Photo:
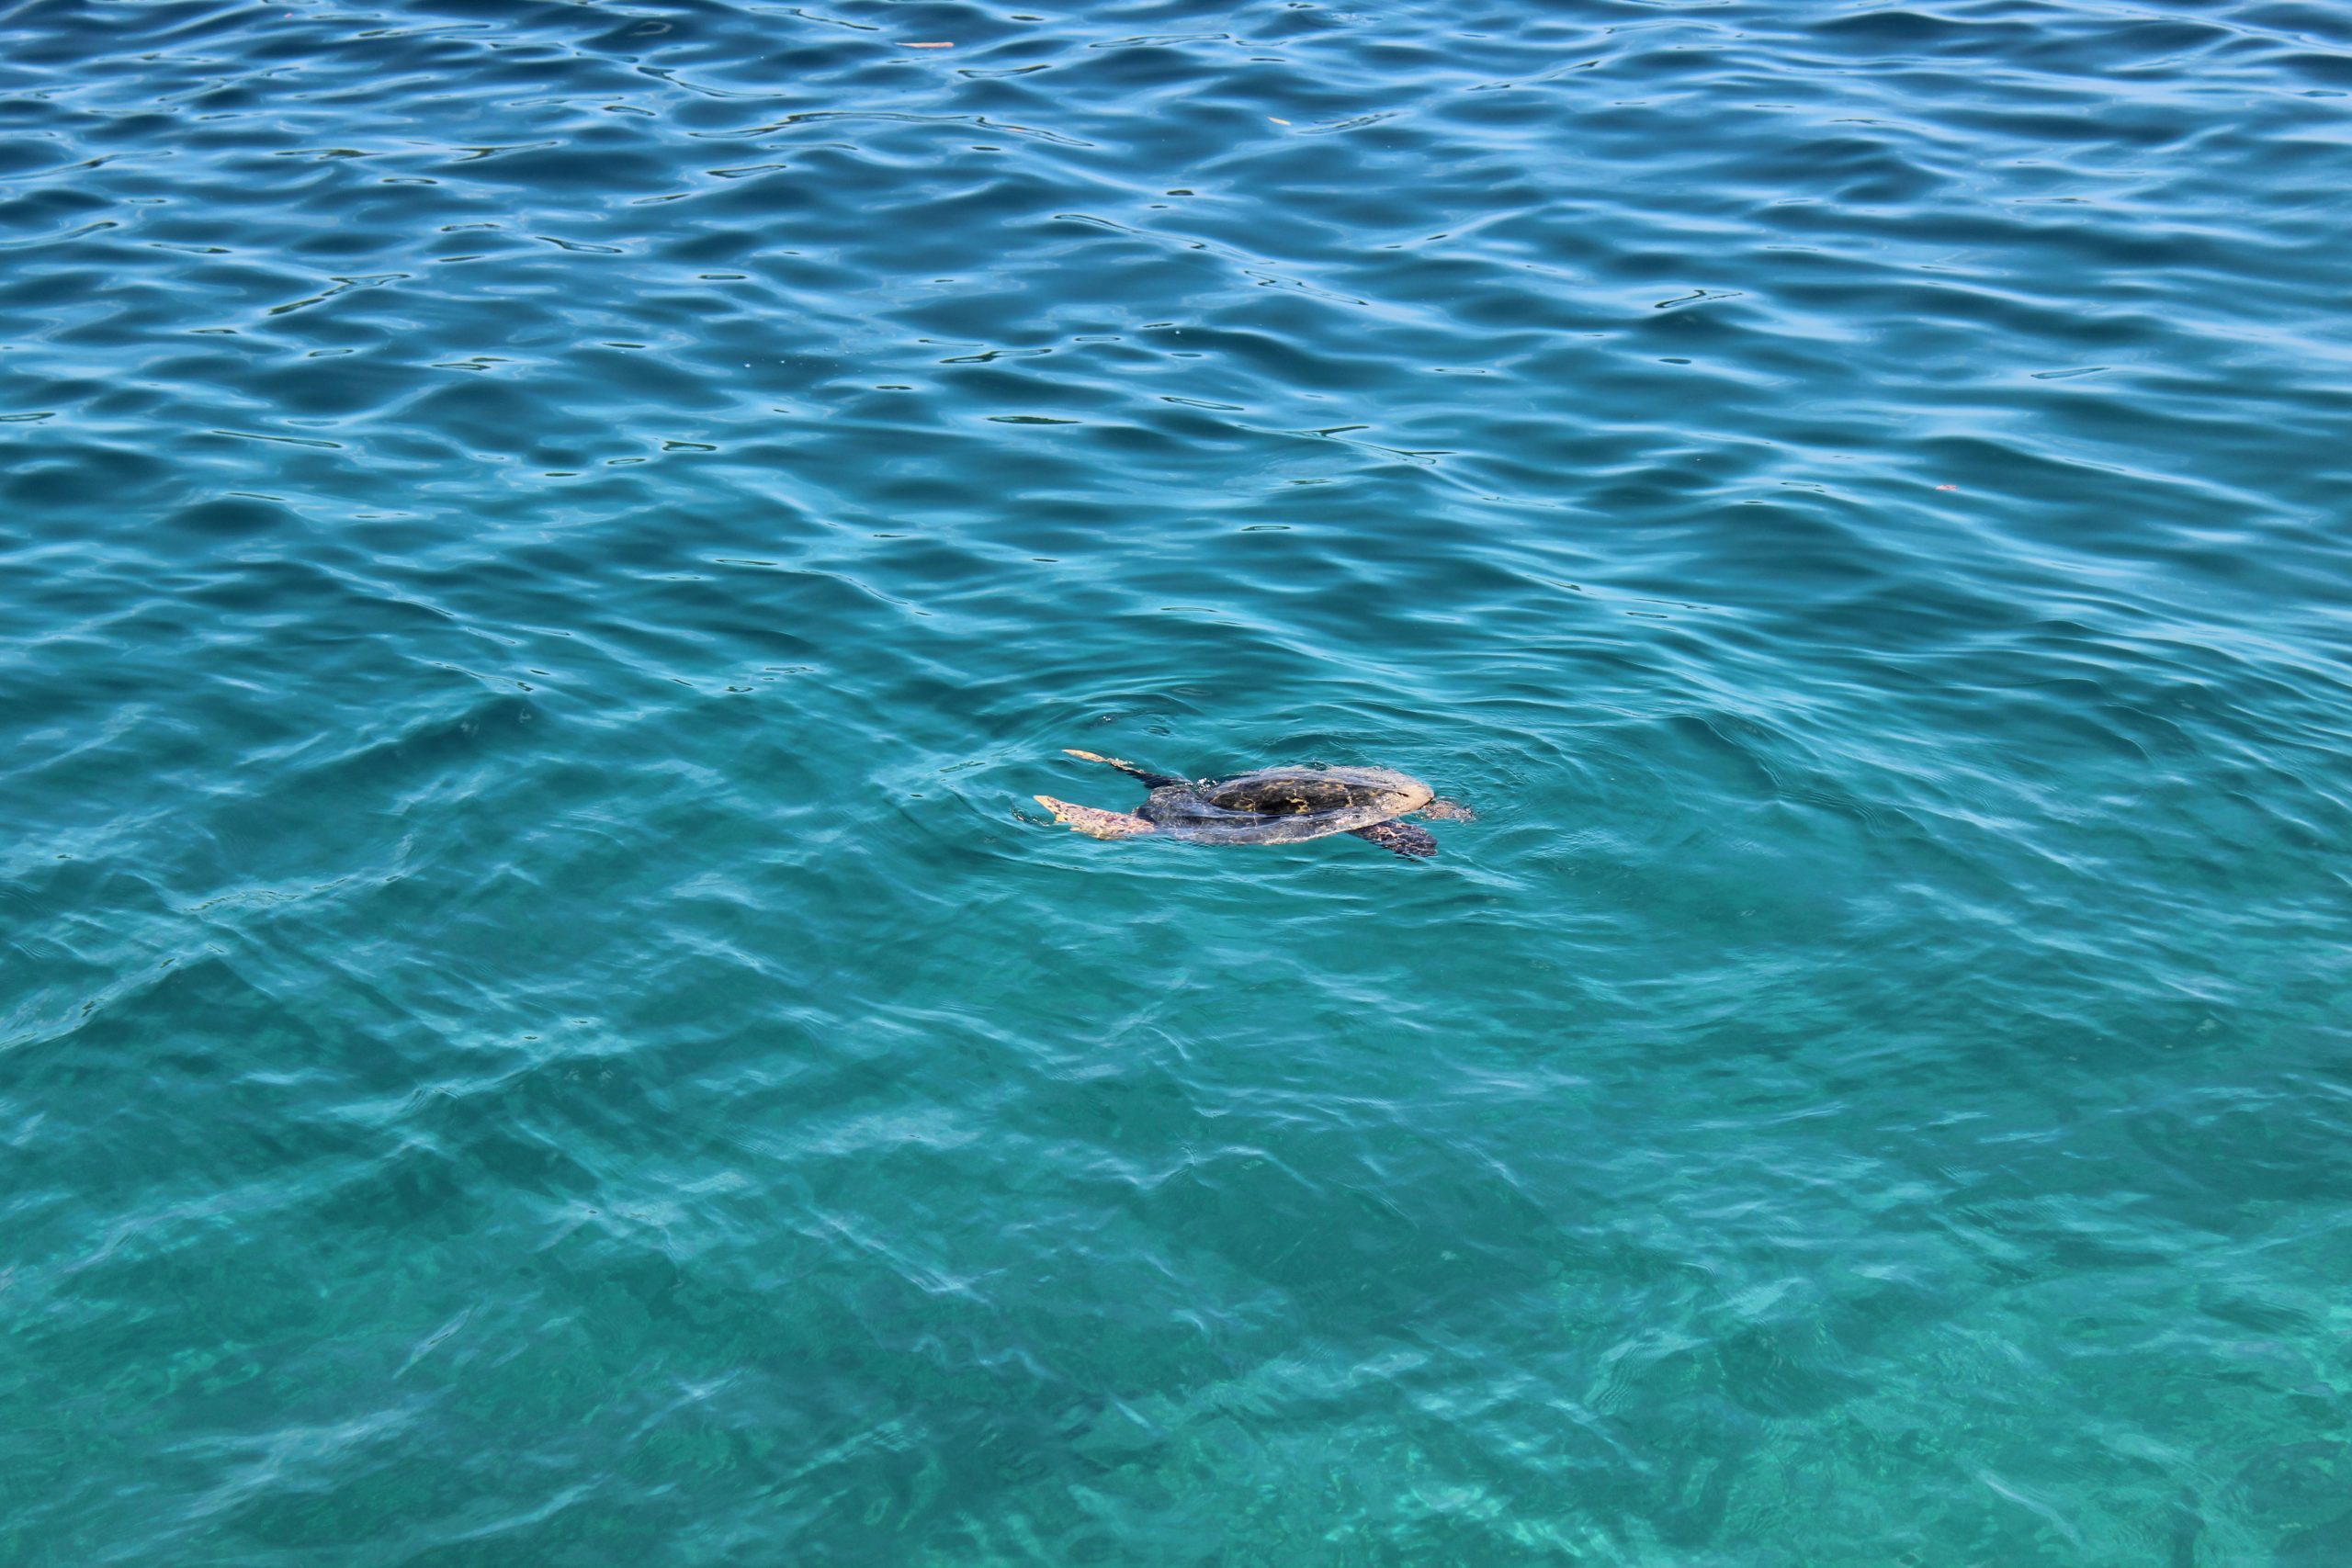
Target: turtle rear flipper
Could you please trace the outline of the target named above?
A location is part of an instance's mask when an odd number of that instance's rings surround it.
[[[1140,767],[1131,762],[1077,749],[1065,749],[1065,754],[1082,760],[1102,763],[1127,773],[1153,788],[1188,782],[1174,776],[1162,774]]]
[[[1102,840],[1114,840],[1150,833],[1155,830],[1153,824],[1141,817],[1080,806],[1043,795],[1032,797],[1053,813],[1054,817],[1076,831]]]
[[[1354,835],[1371,841],[1407,858],[1430,858],[1438,852],[1438,840],[1429,830],[1417,825],[1396,820],[1390,820],[1351,830]]]

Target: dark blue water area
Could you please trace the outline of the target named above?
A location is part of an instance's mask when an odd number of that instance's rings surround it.
[[[0,8],[0,1562],[10,1565],[1620,1564],[1656,1568],[2332,1568],[2352,1562],[2352,783],[2351,12],[2313,3],[1121,5],[29,3]],[[1144,788],[1066,747],[1201,779],[1280,763],[1398,769],[1476,808],[1414,860],[1351,836],[1233,846],[1072,834],[1034,796],[1132,813]]]

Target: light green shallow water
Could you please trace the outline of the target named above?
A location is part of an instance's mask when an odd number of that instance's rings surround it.
[[[2343,317],[2352,26],[2320,6],[1101,6],[1044,15],[973,5],[249,6],[164,1],[0,12],[0,1562],[15,1565],[1623,1564],[1657,1568],[2332,1567],[2352,1561],[2352,1049],[2346,1039],[2352,338]],[[1207,775],[1286,760],[1400,767],[1480,808],[1418,864],[1347,837],[1271,850],[1090,841],[1046,823],[1035,793],[1126,808],[1136,786],[1059,754],[1072,745]]]

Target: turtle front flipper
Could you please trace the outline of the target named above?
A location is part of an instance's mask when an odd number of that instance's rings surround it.
[[[1082,760],[1102,763],[1134,776],[1152,788],[1187,782],[1180,778],[1149,771],[1126,761],[1076,749],[1065,749],[1065,754]]]
[[[1429,830],[1417,825],[1396,820],[1390,820],[1351,830],[1355,836],[1364,839],[1408,858],[1429,858],[1438,853],[1438,840]]]
[[[1114,840],[1150,833],[1156,830],[1152,823],[1141,817],[1080,806],[1043,795],[1032,797],[1053,813],[1056,819],[1069,826],[1073,830],[1103,840]]]

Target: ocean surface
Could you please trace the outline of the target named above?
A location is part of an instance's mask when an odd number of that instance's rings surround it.
[[[0,10],[0,1553],[8,1568],[1583,1564],[1655,1568],[2342,1568],[2352,1545],[2352,11],[2300,0],[1079,5],[28,0]],[[1130,810],[1141,789],[1065,746],[1207,777],[1280,761],[1397,767],[1477,808],[1419,863],[1347,836],[1276,848],[1093,841],[1051,823],[1035,794]]]

